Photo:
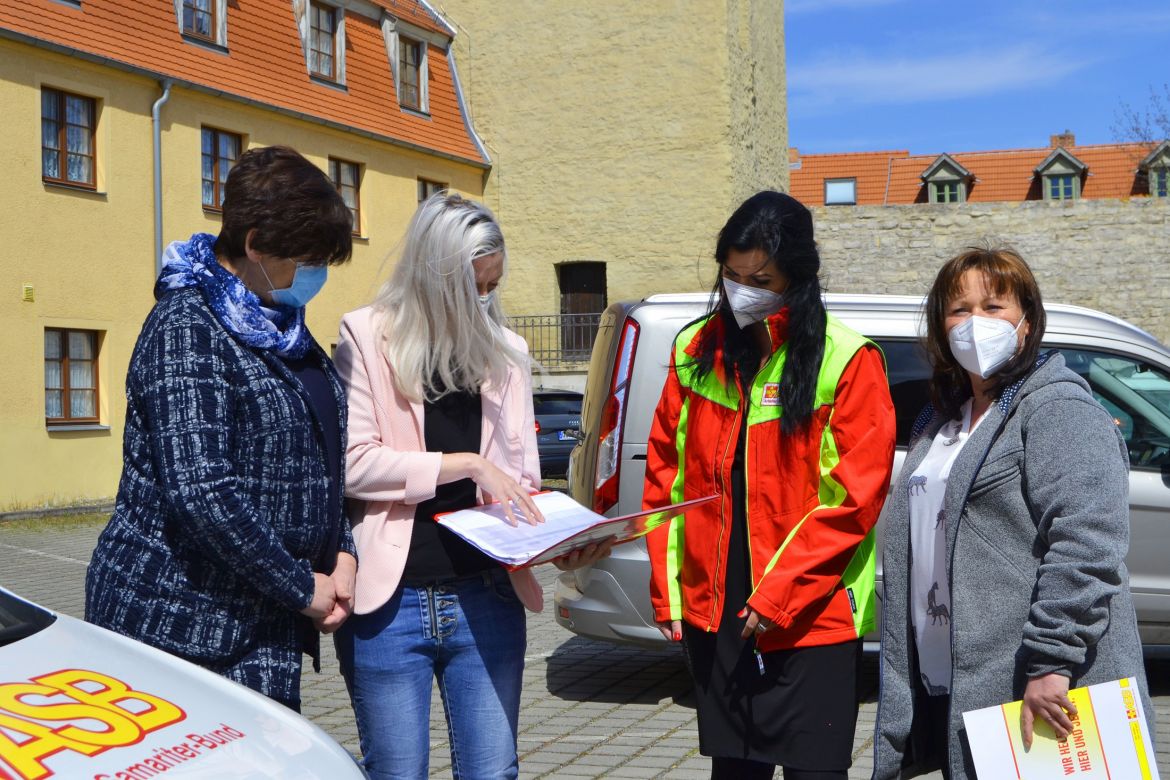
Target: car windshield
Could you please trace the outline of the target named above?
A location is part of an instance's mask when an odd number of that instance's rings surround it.
[[[0,589],[0,647],[13,643],[36,633],[54,622],[55,618],[52,614],[19,599]]]
[[[534,413],[538,415],[553,415],[557,414],[578,415],[581,411],[581,397],[573,395],[551,396],[534,396]]]

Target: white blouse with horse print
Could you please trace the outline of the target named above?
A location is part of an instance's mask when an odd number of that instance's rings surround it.
[[[935,437],[928,453],[908,481],[910,518],[911,572],[911,614],[922,686],[930,696],[950,693],[951,669],[950,606],[951,600],[945,548],[947,520],[943,507],[947,483],[952,466],[974,428],[971,423],[972,403],[969,399],[961,408],[962,418],[945,423]]]

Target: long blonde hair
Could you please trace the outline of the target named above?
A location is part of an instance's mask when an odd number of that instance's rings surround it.
[[[500,252],[506,268],[507,257],[502,232],[491,211],[484,205],[441,191],[421,203],[408,227],[397,266],[374,300],[374,306],[381,314],[383,345],[399,391],[413,401],[433,400],[453,391],[477,392],[486,384],[503,384],[509,364],[530,371],[528,355],[510,346],[505,335],[504,319],[495,293],[486,309],[479,303],[473,260]]]

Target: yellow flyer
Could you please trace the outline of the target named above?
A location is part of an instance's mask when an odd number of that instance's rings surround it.
[[[1070,690],[1069,697],[1077,709],[1072,732],[1064,739],[1057,739],[1048,723],[1037,720],[1031,750],[1024,750],[1020,727],[1021,701],[967,712],[963,716],[978,778],[987,780],[1160,780],[1153,745],[1134,677]]]

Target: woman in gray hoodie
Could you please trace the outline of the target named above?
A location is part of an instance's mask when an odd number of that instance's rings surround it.
[[[1024,744],[1031,745],[1034,722],[1046,721],[1060,737],[1068,734],[1077,711],[1066,694],[1070,688],[1136,676],[1147,714],[1152,713],[1146,689],[1140,640],[1124,562],[1129,540],[1128,457],[1117,425],[1058,353],[1039,354],[1046,319],[1037,282],[1021,256],[1007,248],[970,248],[941,268],[926,302],[926,348],[933,364],[932,401],[915,425],[910,450],[886,510],[881,680],[875,747],[875,780],[910,777],[939,768],[951,779],[975,777],[962,726],[962,712],[1023,698],[1020,727]]]

